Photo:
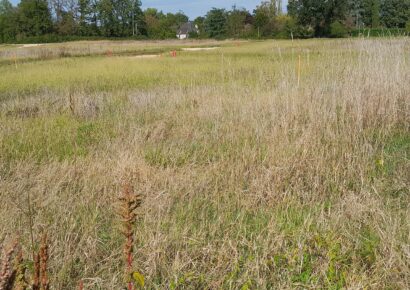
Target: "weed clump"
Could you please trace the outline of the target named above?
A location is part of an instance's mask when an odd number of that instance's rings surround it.
[[[120,208],[119,213],[122,219],[123,227],[122,232],[125,238],[124,250],[125,262],[125,276],[128,290],[134,290],[134,283],[133,279],[140,283],[139,286],[143,286],[144,282],[140,282],[142,280],[139,278],[143,276],[137,272],[133,272],[133,254],[134,250],[133,246],[134,242],[134,228],[136,224],[136,220],[138,214],[136,210],[141,206],[142,202],[142,194],[135,194],[130,184],[126,183],[124,186],[122,194],[119,198],[120,204]]]

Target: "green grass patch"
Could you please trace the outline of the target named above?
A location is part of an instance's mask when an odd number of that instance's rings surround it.
[[[24,120],[12,119],[5,121],[19,123],[12,131],[5,134],[0,142],[1,154],[0,152],[1,159],[8,161],[16,160],[33,159],[38,161],[54,159],[60,161],[70,159],[75,156],[80,157],[85,156],[90,153],[90,149],[95,150],[95,147],[104,139],[112,137],[114,133],[110,129],[109,125],[100,121],[91,121],[83,122],[77,119],[67,115],[61,115],[53,117]]]
[[[374,230],[367,226],[365,226],[361,231],[359,237],[358,247],[356,253],[363,265],[367,268],[371,268],[375,264],[377,257],[377,253],[378,247],[380,243],[380,238]]]
[[[384,146],[384,156],[386,160],[384,167],[383,165],[383,170],[385,174],[390,175],[394,173],[400,166],[409,161],[410,153],[410,134],[407,130],[402,132],[394,133],[391,137],[390,136]]]

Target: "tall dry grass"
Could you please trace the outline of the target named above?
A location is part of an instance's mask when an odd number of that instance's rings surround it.
[[[123,238],[114,204],[124,176],[135,171],[139,179],[131,179],[129,184],[144,193],[140,222],[136,223],[135,264],[146,279],[146,288],[153,289],[288,289],[294,288],[406,289],[410,286],[409,257],[409,127],[410,75],[408,39],[276,42],[260,42],[203,53],[184,52],[176,59],[142,60],[138,63],[117,59],[128,72],[135,66],[155,67],[159,78],[168,78],[168,67],[172,66],[177,77],[170,83],[159,82],[156,87],[141,88],[129,86],[106,90],[93,87],[73,91],[76,112],[70,110],[69,94],[62,90],[32,90],[22,82],[19,98],[4,98],[1,109],[1,177],[0,237],[11,235],[19,228],[24,248],[30,249],[27,192],[31,197],[34,231],[48,228],[50,249],[50,282],[57,289],[75,288],[81,278],[85,289],[114,289],[123,284]],[[100,72],[116,80],[126,76],[116,70]],[[22,75],[36,69],[28,65],[20,67]],[[53,61],[38,67],[41,72],[57,63]],[[92,114],[87,114],[89,102],[99,109]],[[206,72],[194,63],[207,63]],[[99,65],[113,62],[101,59]],[[68,82],[61,82],[61,87],[70,86]],[[140,73],[133,71],[135,79]]]

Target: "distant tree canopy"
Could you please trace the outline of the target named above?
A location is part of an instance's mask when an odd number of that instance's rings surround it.
[[[406,24],[410,19],[410,0],[315,0],[289,0],[288,7],[288,11],[289,15],[295,18],[299,26],[299,31],[310,31],[313,36],[332,36],[332,28],[341,31],[356,28],[405,28]]]
[[[348,0],[330,0],[326,1],[312,0],[294,0],[290,2],[292,15],[297,18],[300,25],[311,30],[314,36],[325,36],[330,34],[330,27],[333,22],[339,21],[343,21],[346,19],[348,11]]]
[[[190,37],[213,38],[270,38],[279,37],[283,38],[298,37],[341,37],[358,28],[400,28],[404,30],[410,28],[410,0],[288,0],[287,15],[285,15],[281,0],[261,1],[252,12],[245,9],[234,6],[230,10],[213,8],[204,16],[199,17],[194,20],[194,24],[199,28],[199,33],[193,33]],[[68,37],[127,37],[161,39],[170,38],[175,38],[177,29],[184,23],[188,21],[188,17],[181,11],[174,13],[164,13],[154,8],[141,9],[141,0],[21,0],[17,6],[13,6],[9,0],[0,0],[0,42],[12,42],[35,38],[41,41],[41,37],[63,38]]]
[[[206,33],[212,38],[223,38],[227,36],[227,24],[228,14],[226,10],[222,9],[212,8],[206,15],[204,22],[204,25]]]
[[[386,0],[382,2],[381,7],[380,13],[381,21],[386,27],[395,27],[402,28],[406,27],[406,25],[410,20],[410,0]]]
[[[176,32],[180,25],[188,21],[188,17],[180,11],[175,14],[169,13],[165,14],[161,11],[154,8],[149,8],[144,11],[143,16],[143,21],[145,22],[147,29],[147,37],[158,39],[175,38]]]
[[[8,0],[0,0],[0,42],[5,42],[14,38],[16,34],[16,28],[14,25],[17,21],[16,17],[16,13],[15,9]]]

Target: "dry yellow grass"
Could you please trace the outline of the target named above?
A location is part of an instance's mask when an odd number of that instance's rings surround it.
[[[92,57],[26,62],[15,68],[13,64],[0,64],[0,202],[0,237],[12,237],[18,229],[26,251],[30,252],[30,219],[35,235],[47,228],[49,235],[49,280],[56,289],[73,289],[81,279],[85,289],[118,289],[123,283],[123,239],[115,207],[115,202],[123,180],[131,172],[139,175],[129,183],[144,194],[140,220],[136,225],[135,266],[145,277],[147,289],[342,289],[408,289],[410,285],[409,249],[410,227],[409,192],[410,43],[408,38],[399,39],[278,41],[250,42],[210,51],[180,52],[177,58],[168,57],[132,60],[128,57]]]

